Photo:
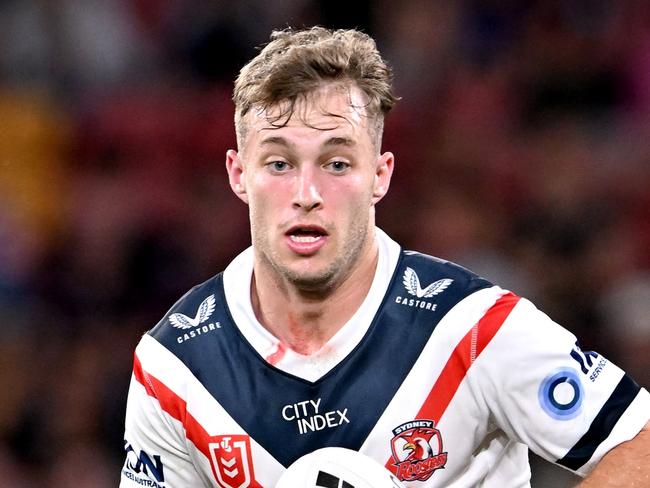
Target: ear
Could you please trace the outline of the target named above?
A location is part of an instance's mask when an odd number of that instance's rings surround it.
[[[375,204],[381,200],[387,192],[389,187],[394,167],[394,155],[390,152],[386,152],[379,156],[377,160],[376,170],[374,180],[373,194],[372,203]]]
[[[229,183],[232,190],[241,200],[248,204],[248,197],[246,192],[245,175],[245,167],[240,155],[237,151],[231,149],[226,152],[226,167],[229,179]]]

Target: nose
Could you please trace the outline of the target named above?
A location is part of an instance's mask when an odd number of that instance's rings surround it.
[[[318,208],[322,206],[323,202],[318,180],[317,170],[310,167],[303,167],[295,177],[295,185],[292,205],[296,209],[302,209],[306,211],[310,211]]]

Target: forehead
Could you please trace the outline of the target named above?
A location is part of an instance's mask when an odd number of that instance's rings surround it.
[[[245,117],[244,122],[247,126],[248,137],[245,145],[255,145],[267,136],[283,134],[300,133],[303,138],[307,133],[316,138],[321,137],[331,137],[333,133],[344,134],[348,137],[356,139],[370,138],[369,129],[371,121],[366,112],[367,98],[361,90],[354,86],[348,86],[340,84],[329,84],[298,98],[293,107],[293,111],[288,117],[289,102],[282,102],[267,109],[251,110]]]

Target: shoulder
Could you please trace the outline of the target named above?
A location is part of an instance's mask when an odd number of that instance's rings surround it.
[[[219,274],[192,288],[177,301],[164,315],[160,321],[141,338],[135,350],[134,367],[137,376],[138,370],[143,379],[149,374],[160,380],[166,387],[178,392],[183,390],[183,384],[189,377],[188,358],[208,356],[202,351],[222,335],[222,323],[228,314],[223,296],[222,276]]]
[[[404,285],[409,293],[416,292],[424,293],[427,297],[441,292],[454,283],[456,288],[481,288],[493,286],[489,281],[464,267],[456,263],[433,256],[410,250],[403,250],[398,268]],[[423,290],[422,285],[426,285]]]
[[[193,287],[180,298],[165,314],[162,318],[147,334],[162,343],[167,342],[172,336],[176,337],[179,332],[195,330],[201,326],[208,326],[216,308],[225,301],[223,297],[222,274],[220,273],[204,282]]]
[[[402,251],[395,268],[386,299],[386,310],[406,321],[427,324],[436,324],[445,318],[450,311],[467,310],[467,299],[471,296],[484,296],[483,290],[495,288],[489,281],[454,263],[431,256],[412,251]],[[465,322],[465,318],[456,316],[453,322],[462,326]]]

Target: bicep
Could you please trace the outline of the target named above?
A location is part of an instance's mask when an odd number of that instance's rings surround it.
[[[580,349],[573,334],[555,323],[526,300],[521,300],[491,344],[491,355],[484,357],[482,368],[486,375],[487,397],[492,413],[500,427],[512,438],[525,444],[542,457],[585,476],[606,452],[635,435],[648,420],[648,392],[640,388],[621,370],[598,354]]]
[[[131,382],[127,404],[124,441],[125,459],[121,474],[121,488],[162,485],[168,487],[203,486],[203,483],[189,453],[181,425],[175,419],[171,419],[162,409],[156,398],[148,394],[145,387],[133,376]]]

